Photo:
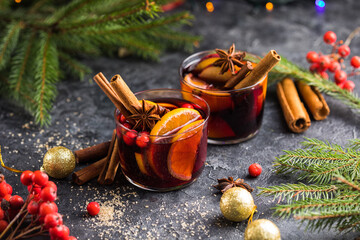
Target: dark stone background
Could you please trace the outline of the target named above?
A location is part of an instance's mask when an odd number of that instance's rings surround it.
[[[272,85],[268,91],[263,124],[259,134],[253,139],[244,143],[230,146],[208,146],[207,164],[201,177],[192,185],[182,190],[166,193],[156,193],[144,191],[130,185],[120,176],[113,186],[100,186],[94,181],[82,187],[72,184],[70,177],[64,180],[53,180],[58,184],[59,212],[65,215],[64,223],[70,227],[71,234],[81,239],[212,239],[239,239],[243,237],[247,222],[233,223],[223,218],[219,208],[220,195],[211,187],[218,178],[229,176],[245,178],[253,187],[262,187],[294,181],[290,176],[277,176],[272,171],[271,165],[276,156],[282,155],[282,150],[292,150],[300,147],[303,137],[312,137],[340,144],[346,144],[348,139],[359,137],[360,115],[353,112],[336,100],[326,96],[332,113],[326,120],[319,122],[312,121],[312,126],[304,134],[295,134],[288,131]],[[352,30],[359,26],[360,1],[353,0],[335,1],[326,1],[326,11],[322,15],[316,12],[313,1],[295,1],[290,4],[280,6],[275,4],[274,12],[267,12],[263,6],[256,7],[244,1],[214,1],[215,9],[214,13],[206,13],[204,6],[205,2],[197,1],[188,2],[180,9],[189,9],[197,18],[189,31],[204,36],[199,49],[227,48],[234,42],[238,48],[261,55],[272,49],[291,60],[306,67],[305,55],[310,50],[320,50],[327,52],[331,49],[322,42],[322,34],[330,29],[336,32],[339,39],[345,39]],[[20,169],[39,169],[44,155],[49,147],[61,145],[73,150],[89,146],[109,139],[114,126],[113,115],[114,107],[98,87],[90,81],[79,82],[75,78],[70,78],[59,84],[59,93],[52,112],[53,118],[51,127],[41,129],[33,123],[32,118],[20,108],[4,98],[0,98],[0,142],[4,161],[10,166]],[[92,75],[101,71],[109,78],[119,72],[133,91],[157,88],[179,88],[178,68],[180,63],[190,53],[178,52],[170,52],[163,55],[158,63],[148,62],[135,58],[104,58],[83,60],[95,71],[86,79],[91,79]],[[328,230],[318,233],[305,232],[305,226],[291,219],[283,220],[272,216],[275,203],[270,197],[256,196],[259,191],[255,189],[254,198],[259,210],[254,219],[267,218],[275,222],[280,229],[283,239],[353,239],[359,234],[353,233],[342,235]],[[85,212],[86,204],[94,200],[99,201],[105,209],[113,210],[113,220],[103,222],[99,217],[89,218]],[[5,171],[6,178],[13,186],[15,193],[25,196],[25,188],[20,184],[19,175]],[[263,174],[254,180],[247,177],[247,169],[250,164],[258,161],[263,167]],[[356,38],[350,46],[353,54],[360,54],[360,38]],[[355,92],[360,93],[359,76],[355,81],[358,85]]]

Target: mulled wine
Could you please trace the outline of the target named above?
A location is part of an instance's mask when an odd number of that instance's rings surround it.
[[[202,99],[190,93],[179,91],[181,90],[160,89],[145,91],[135,94],[138,99],[144,101],[148,104],[156,104],[162,108],[166,109],[167,113],[162,116],[151,129],[146,129],[143,131],[137,131],[132,129],[131,122],[124,118],[120,111],[115,112],[116,127],[120,159],[120,165],[123,173],[128,180],[135,185],[144,189],[158,191],[167,191],[181,188],[191,183],[198,178],[204,167],[207,151],[207,128],[209,112],[209,108],[206,102]]]
[[[215,144],[231,144],[241,142],[249,139],[256,135],[261,125],[267,86],[267,74],[255,84],[238,89],[228,89],[222,88],[232,76],[230,69],[221,73],[222,69],[214,63],[220,59],[219,55],[213,51],[204,51],[192,55],[183,61],[180,68],[180,73],[181,77],[180,81],[182,90],[190,92],[203,98],[209,104],[211,112],[208,125],[209,130],[208,137],[208,142]],[[240,71],[241,67],[233,66],[235,72]],[[241,63],[246,64],[245,59]],[[252,63],[254,67],[257,64]]]

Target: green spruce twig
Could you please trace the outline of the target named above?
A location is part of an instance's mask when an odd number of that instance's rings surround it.
[[[35,120],[41,125],[48,125],[51,121],[50,112],[57,93],[56,85],[65,74],[65,72],[73,74],[81,79],[91,70],[75,58],[82,55],[96,56],[103,54],[116,54],[119,48],[124,48],[134,55],[147,59],[157,60],[159,55],[168,48],[181,48],[190,51],[197,43],[200,38],[178,30],[185,24],[189,24],[194,18],[187,12],[179,12],[172,14],[162,14],[161,5],[172,0],[160,0],[156,1],[142,0],[125,1],[121,0],[109,0],[99,1],[95,0],[49,1],[41,0],[26,4],[0,0],[0,89],[3,95],[9,96],[35,116]]]
[[[338,145],[316,139],[307,139],[303,143],[304,149],[298,149],[291,151],[283,151],[286,153],[276,159],[274,166],[277,173],[286,174],[295,174],[296,178],[302,181],[306,180],[313,184],[307,185],[305,183],[285,184],[260,188],[262,195],[274,196],[278,203],[286,201],[286,204],[279,204],[274,208],[275,214],[281,217],[288,217],[292,216],[296,219],[307,223],[307,227],[309,231],[319,230],[323,230],[327,228],[335,228],[342,231],[360,230],[360,154],[359,147],[360,139],[350,140],[350,147],[342,147]]]

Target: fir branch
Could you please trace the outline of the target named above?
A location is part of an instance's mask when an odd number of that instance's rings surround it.
[[[19,99],[20,95],[21,88],[23,83],[23,81],[27,73],[29,76],[29,61],[35,37],[35,33],[28,33],[22,40],[19,45],[14,57],[12,59],[11,64],[11,68],[9,78],[9,86],[13,91],[13,96],[17,99]]]
[[[23,25],[23,23],[19,22],[16,22],[9,24],[6,31],[5,36],[2,40],[0,44],[0,70],[4,69],[8,63],[10,59],[11,55],[17,44],[18,39],[19,37],[20,31]]]
[[[91,72],[91,69],[79,62],[74,59],[69,55],[63,52],[59,52],[59,57],[62,66],[70,72],[75,75],[78,75],[79,79],[82,80],[84,79],[85,75]]]
[[[35,99],[37,103],[37,112],[35,116],[36,122],[42,124],[40,125],[46,124],[45,125],[49,124],[51,119],[49,113],[51,106],[52,102],[55,98],[56,94],[56,89],[54,84],[58,81],[59,68],[58,55],[56,47],[54,43],[51,38],[52,37],[51,33],[45,33],[40,36],[38,43],[39,53],[37,61],[37,65],[35,71],[36,94]]]
[[[280,199],[286,199],[290,202],[291,201],[296,201],[300,199],[304,200],[305,199],[318,199],[323,198],[327,199],[333,197],[339,189],[334,185],[308,185],[301,183],[297,184],[282,184],[279,186],[272,186],[267,188],[263,187],[258,187],[261,191],[260,195],[274,196],[274,199],[282,200]]]
[[[340,230],[355,230],[360,228],[360,172],[359,168],[360,156],[357,146],[360,140],[356,139],[351,141],[352,145],[346,148],[328,142],[315,139],[307,139],[302,145],[308,149],[299,149],[292,151],[283,151],[286,153],[276,159],[275,166],[280,173],[301,173],[295,176],[299,180],[307,179],[310,182],[314,182],[317,184],[305,185],[304,183],[292,184],[285,184],[264,188],[260,188],[260,194],[271,195],[275,198],[279,198],[279,202],[287,200],[287,204],[278,204],[275,208],[275,214],[281,217],[289,217],[293,215],[295,219],[307,222],[307,229],[312,230],[321,230],[334,227]]]

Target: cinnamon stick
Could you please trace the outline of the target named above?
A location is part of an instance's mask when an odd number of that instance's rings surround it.
[[[330,110],[324,98],[321,93],[317,90],[317,88],[310,86],[300,81],[297,81],[296,84],[301,95],[306,104],[315,120],[322,120],[326,118],[329,114]]]
[[[299,133],[303,132],[309,128],[311,124],[309,116],[303,104],[300,99],[294,83],[291,79],[286,78],[277,84],[277,92],[278,98],[280,102],[286,122],[291,131],[296,132],[294,133]]]
[[[281,59],[280,55],[277,54],[275,50],[271,50],[254,68],[247,76],[234,87],[236,89],[240,89],[246,87],[251,86],[255,84],[265,76]]]
[[[117,75],[113,76],[110,82],[110,84],[114,90],[117,94],[122,104],[127,110],[129,112],[135,115],[136,111],[134,110],[142,108],[140,103],[136,97],[118,73]]]
[[[119,147],[117,139],[116,138],[113,150],[109,163],[108,168],[106,172],[104,183],[107,184],[112,184],[114,181],[119,165],[120,161],[119,160],[118,147]]]
[[[116,107],[118,109],[119,109],[124,116],[127,117],[129,116],[129,112],[128,112],[127,108],[125,108],[119,97],[110,84],[104,75],[101,72],[94,76],[94,80],[104,92],[113,103]]]
[[[77,163],[83,163],[92,161],[104,158],[107,155],[109,146],[111,141],[106,141],[108,142],[103,142],[99,144],[82,149],[74,151],[75,158]]]
[[[236,75],[230,78],[225,84],[223,88],[226,89],[231,89],[235,86],[242,80],[243,80],[248,73],[253,70],[253,67],[251,62],[247,61],[246,64],[243,65]]]
[[[106,158],[104,158],[78,171],[73,173],[72,178],[73,182],[74,182],[79,185],[83,185],[85,183],[98,176],[99,175],[102,168],[106,161]]]
[[[106,157],[106,161],[101,170],[97,180],[100,184],[104,184],[106,174],[107,168],[108,170],[108,165],[112,155],[115,143],[117,141],[116,136],[116,130],[114,130],[113,133],[110,145],[108,149],[108,152]]]

